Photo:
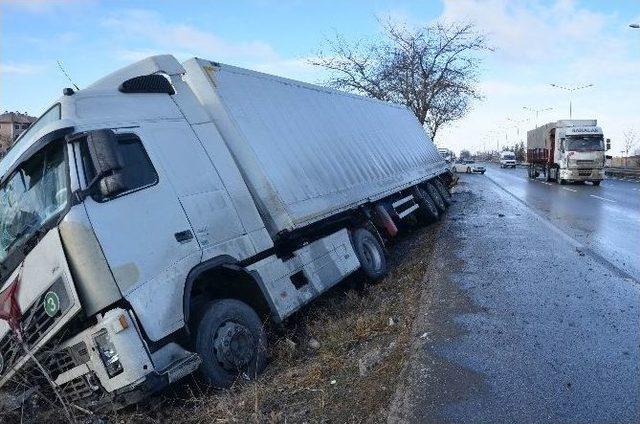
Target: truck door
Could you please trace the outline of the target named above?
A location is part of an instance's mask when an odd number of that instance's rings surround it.
[[[147,334],[151,339],[156,340],[183,326],[182,304],[184,284],[187,272],[201,260],[201,250],[188,220],[167,175],[152,148],[154,133],[150,124],[143,128],[115,130],[125,189],[112,198],[103,199],[94,194],[85,199],[84,204],[92,225],[114,277],[123,295],[133,307]],[[93,178],[92,171],[85,142],[81,141],[76,151],[81,159],[85,183]]]

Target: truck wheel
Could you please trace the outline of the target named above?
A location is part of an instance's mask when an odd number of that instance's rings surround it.
[[[436,188],[443,199],[446,205],[449,206],[451,202],[451,194],[444,184],[440,179],[436,178],[433,182]]]
[[[469,173],[471,173],[471,168],[469,167],[468,166],[466,172]]]
[[[416,186],[414,191],[414,195],[417,203],[419,207],[418,211],[418,215],[421,222],[426,223],[432,222],[438,220],[440,216],[438,209],[434,201],[425,190],[420,187]]]
[[[382,245],[376,236],[369,231],[363,228],[358,228],[352,234],[352,242],[354,250],[361,264],[361,270],[367,279],[374,282],[384,278],[388,272],[388,266],[386,258],[386,253]]]
[[[564,179],[560,178],[559,181],[559,183],[560,185],[564,185],[568,182]]]
[[[443,213],[446,209],[446,205],[442,197],[432,183],[428,182],[424,186],[427,192],[433,200],[440,213]]]
[[[229,388],[238,377],[254,378],[263,371],[266,365],[266,337],[261,320],[253,309],[243,302],[233,299],[223,299],[210,302],[204,306],[204,310],[196,331],[196,351],[201,356],[202,362],[200,372],[206,381],[216,388]]]
[[[599,186],[601,182],[600,180],[595,180],[597,181],[592,181],[592,184],[595,186]]]

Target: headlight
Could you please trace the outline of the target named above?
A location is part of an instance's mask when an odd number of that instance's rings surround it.
[[[104,365],[108,375],[111,378],[123,372],[123,368],[119,358],[119,356],[114,345],[111,340],[108,332],[106,329],[102,329],[97,333],[95,333],[93,337],[101,359]]]

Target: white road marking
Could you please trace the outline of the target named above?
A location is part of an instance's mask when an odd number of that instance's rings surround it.
[[[560,187],[564,190],[570,191],[575,193],[576,191],[577,193],[577,190],[566,187]]]
[[[548,185],[552,185],[552,183],[541,181],[542,184]]]
[[[590,194],[591,197],[597,198],[602,200],[611,202],[616,203],[616,201],[611,199],[609,199],[602,197],[596,195]]]

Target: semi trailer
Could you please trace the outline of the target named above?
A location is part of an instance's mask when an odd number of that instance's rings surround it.
[[[281,322],[356,270],[371,281],[384,277],[388,268],[384,247],[407,219],[425,222],[438,219],[449,203],[447,164],[412,113],[406,107],[198,58],[179,63],[172,55],[152,56],[115,72],[81,90],[63,89],[63,94],[17,142],[0,163],[0,387],[12,389],[18,375],[45,369],[48,379],[30,376],[30,384],[46,388],[48,383],[69,402],[87,407],[127,405],[197,370],[215,387],[228,387],[238,378],[252,378],[265,368],[265,322]]]
[[[604,178],[605,151],[610,149],[610,140],[604,142],[602,130],[595,120],[560,120],[556,122],[552,122],[527,132],[527,150],[528,176],[533,179],[543,175],[547,181],[554,181],[564,184],[568,182],[584,182],[588,181],[597,186]]]

